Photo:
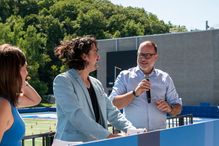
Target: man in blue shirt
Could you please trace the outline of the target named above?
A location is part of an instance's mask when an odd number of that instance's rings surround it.
[[[123,109],[123,112],[127,119],[131,121],[135,127],[140,128],[145,128],[149,131],[166,128],[166,121],[167,113],[174,116],[180,113],[182,106],[182,102],[178,95],[173,82],[170,76],[165,72],[155,68],[154,65],[158,59],[157,46],[154,42],[150,41],[146,41],[141,43],[138,49],[137,56],[137,66],[121,72],[118,76],[116,80],[112,91],[109,97],[117,108]],[[149,92],[150,96],[146,94]]]

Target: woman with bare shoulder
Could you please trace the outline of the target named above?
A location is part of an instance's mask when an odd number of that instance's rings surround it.
[[[25,125],[18,112],[17,107],[27,107],[36,105],[40,103],[41,99],[39,95],[35,90],[26,80],[28,73],[27,68],[27,64],[25,56],[21,50],[17,47],[13,46],[9,44],[0,45],[0,126],[0,146],[22,146],[22,139],[25,133]]]

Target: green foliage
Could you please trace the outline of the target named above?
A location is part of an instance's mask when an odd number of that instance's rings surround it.
[[[52,81],[57,74],[66,70],[66,66],[62,65],[60,61],[54,56],[54,48],[58,45],[61,40],[73,38],[78,36],[89,35],[94,35],[97,39],[101,39],[133,36],[164,33],[188,31],[184,26],[177,26],[170,23],[166,24],[155,15],[144,10],[144,9],[128,7],[124,7],[112,4],[110,1],[106,0],[0,0],[0,43],[10,43],[19,47],[22,48],[26,55],[29,68],[29,74],[31,78],[30,82],[37,90],[41,95],[48,94],[52,94]],[[91,75],[96,76],[95,72]]]
[[[47,39],[44,34],[40,33],[37,33],[37,29],[34,26],[30,25],[27,29],[25,35],[24,33],[22,40],[21,38],[19,42],[17,45],[21,48],[22,48],[27,58],[29,69],[29,73],[31,77],[31,81],[30,81],[32,84],[41,95],[47,94],[48,88],[46,85],[46,83],[40,80],[38,72],[39,72],[39,68],[44,66],[51,60],[45,57],[49,55],[43,54],[46,53],[46,49],[45,48]]]
[[[79,26],[80,26],[78,30],[76,30],[77,34],[80,36],[82,36],[88,34],[96,36],[96,38],[105,38],[104,34],[104,30],[106,23],[105,17],[104,16],[100,11],[91,9],[93,10],[86,11],[88,12],[86,13],[80,13],[77,19],[77,22]]]
[[[76,3],[68,0],[64,0],[66,1],[60,1],[56,3],[52,6],[51,7],[49,10],[51,15],[55,18],[56,18],[60,19],[58,20],[62,22],[63,20],[64,22],[66,18],[68,18],[72,20],[75,20],[77,18],[78,12],[77,5],[75,4]]]

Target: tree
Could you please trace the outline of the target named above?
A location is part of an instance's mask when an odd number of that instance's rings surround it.
[[[80,26],[76,32],[79,36],[87,35],[87,34],[96,36],[97,39],[104,38],[105,38],[104,33],[104,29],[106,25],[106,21],[104,16],[100,11],[91,9],[86,13],[80,13],[76,20],[78,25]]]
[[[144,35],[144,30],[143,26],[139,23],[134,22],[136,21],[131,20],[129,21],[125,24],[124,31],[125,29],[124,36],[131,36],[129,35],[133,36]]]
[[[40,80],[38,72],[39,72],[39,68],[45,66],[45,64],[49,62],[50,61],[49,56],[45,54],[46,52],[45,48],[47,39],[42,33],[37,33],[37,29],[33,26],[28,26],[28,27],[25,34],[24,34],[22,39],[20,39],[17,45],[21,48],[22,48],[27,58],[29,69],[30,70],[28,70],[31,77],[30,83],[31,81],[31,83],[41,95],[45,95],[47,92],[48,88],[46,83]]]
[[[67,17],[68,18],[72,20],[75,20],[76,19],[79,12],[78,9],[77,4],[76,6],[75,2],[67,0],[63,0],[65,1],[59,1],[52,6],[50,7],[49,11],[51,15],[55,18],[59,19],[60,22],[64,21]]]
[[[171,32],[178,32],[187,31],[185,27],[183,26],[174,25],[170,23],[167,24],[157,18],[157,16],[148,12],[141,8],[125,7],[112,4],[110,1],[106,0],[0,0],[0,43],[9,43],[21,47],[26,54],[30,68],[29,72],[31,77],[31,82],[35,88],[39,91],[41,95],[52,93],[52,82],[55,76],[66,69],[66,67],[61,65],[61,63],[54,55],[54,48],[59,44],[61,40],[90,34],[95,36],[97,39],[101,39],[133,36],[164,33]]]
[[[1,29],[0,38],[2,42],[9,43],[14,45],[18,44],[17,43],[24,34],[25,32],[23,30],[24,23],[22,18],[19,16],[15,16],[13,15],[9,17],[3,25],[3,23],[0,25]]]

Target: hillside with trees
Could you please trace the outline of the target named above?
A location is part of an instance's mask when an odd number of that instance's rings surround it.
[[[123,37],[144,35],[168,33],[172,31],[178,32],[179,31],[187,31],[185,27],[177,26],[170,23],[167,24],[163,21],[158,19],[156,15],[149,12],[141,8],[124,7],[112,4],[110,1],[106,0],[0,0],[0,44],[9,43],[18,46],[23,49],[27,57],[29,69],[29,73],[31,77],[31,83],[41,95],[52,94],[52,82],[55,76],[63,70],[64,68],[54,55],[54,48],[58,45],[61,40],[86,35],[93,35],[98,39],[105,39]]]

